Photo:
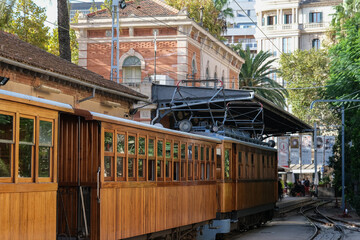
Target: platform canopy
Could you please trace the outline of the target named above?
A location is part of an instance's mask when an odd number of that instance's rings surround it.
[[[277,136],[289,133],[307,132],[312,131],[312,127],[298,118],[267,100],[257,95],[252,91],[246,90],[241,90],[225,89],[221,87],[216,88],[206,87],[195,87],[152,84],[152,101],[158,105],[156,117],[153,119],[153,123],[159,122],[166,116],[171,116],[174,120],[174,127],[181,130],[186,129],[190,126],[197,131],[206,129],[215,130],[219,128],[227,129],[228,127],[252,134],[272,136]]]

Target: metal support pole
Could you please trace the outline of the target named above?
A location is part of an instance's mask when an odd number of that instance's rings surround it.
[[[343,103],[341,107],[342,119],[342,208],[344,211],[345,207],[345,171],[345,115],[344,106]]]
[[[314,177],[315,193],[316,197],[318,193],[318,185],[319,179],[318,181],[317,166],[317,150],[316,146],[317,132],[317,124],[315,121],[314,126],[314,169],[315,173]]]

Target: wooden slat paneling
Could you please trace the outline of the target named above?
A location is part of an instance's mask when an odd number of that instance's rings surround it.
[[[156,231],[160,231],[181,226],[216,218],[216,184],[210,185],[182,186],[169,186],[126,188],[111,188],[101,189],[101,210],[100,215],[101,240],[126,238],[145,234]]]
[[[0,239],[4,240],[31,239],[41,240],[56,239],[56,191],[50,191],[46,192],[38,192],[16,193],[0,193],[1,210],[0,213]]]

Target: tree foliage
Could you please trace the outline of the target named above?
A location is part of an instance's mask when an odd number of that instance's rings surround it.
[[[220,38],[222,33],[226,26],[225,16],[232,16],[232,9],[227,6],[229,0],[165,0],[166,3],[175,8],[180,10],[186,7],[190,18],[193,18],[196,22],[200,22],[201,18],[201,13],[200,9],[203,8],[203,24],[204,28],[207,28],[209,32],[219,38]]]
[[[326,93],[326,98],[333,99],[360,99],[360,33],[359,29],[360,15],[359,0],[347,0],[344,4],[336,9],[332,24],[332,28],[334,35],[335,44],[329,50],[329,54],[331,59],[330,66],[330,76],[328,82],[328,87]],[[358,122],[360,115],[359,103],[352,103],[348,102],[344,103],[345,111],[345,141],[346,145],[345,158],[346,179],[345,179],[347,199],[352,201],[359,211],[360,209],[359,185],[360,181],[360,161],[358,156],[360,155],[360,128]],[[341,155],[339,154],[333,158],[332,164],[335,168],[335,179],[341,179]],[[335,147],[340,150],[341,137],[340,135]],[[340,181],[335,181],[337,187],[339,188]],[[334,103],[333,107],[339,107],[339,104]]]
[[[241,50],[241,45],[237,45],[233,47],[236,52],[246,61],[242,66],[239,76],[239,88],[244,89],[248,89],[253,90],[256,94],[269,100],[275,104],[281,107],[286,107],[286,102],[285,98],[288,94],[286,90],[279,84],[274,80],[269,77],[270,74],[279,72],[275,69],[272,69],[271,66],[275,59],[270,59],[272,53],[261,51],[255,55],[251,53],[249,49],[245,50]]]
[[[78,64],[79,53],[78,48],[78,44],[76,34],[74,30],[72,29],[70,29],[70,38],[71,58],[71,62],[75,64]],[[57,56],[59,56],[59,47],[58,30],[59,29],[55,28],[50,35],[50,37],[48,46],[47,50],[48,52]]]
[[[45,26],[46,17],[45,9],[37,6],[35,3],[30,0],[19,0],[16,5],[15,9],[7,26],[5,30],[13,34],[17,35],[20,39],[38,47],[43,49],[47,49],[47,45],[49,38],[48,34],[49,28]]]
[[[0,1],[0,29],[3,29],[7,27],[10,21],[12,13],[12,10],[14,6],[15,2],[15,0],[7,0],[5,1]]]
[[[290,54],[282,54],[280,58],[280,76],[286,81],[289,93],[288,102],[291,107],[293,113],[299,118],[307,123],[312,124],[320,118],[320,125],[332,125],[336,123],[337,119],[333,117],[333,112],[329,109],[329,105],[325,103],[318,103],[314,109],[310,110],[310,105],[312,101],[323,98],[326,82],[329,72],[329,58],[326,50],[318,50],[313,49],[309,50],[298,50]]]

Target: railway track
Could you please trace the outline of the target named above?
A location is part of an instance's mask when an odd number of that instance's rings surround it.
[[[332,239],[340,240],[349,238],[350,239],[360,239],[360,225],[340,219],[328,216],[319,210],[320,207],[332,202],[330,201],[324,201],[324,202],[308,207],[301,208],[300,213],[313,225],[315,230],[313,235],[310,238],[311,240]],[[311,214],[310,211],[312,210],[314,211]]]

